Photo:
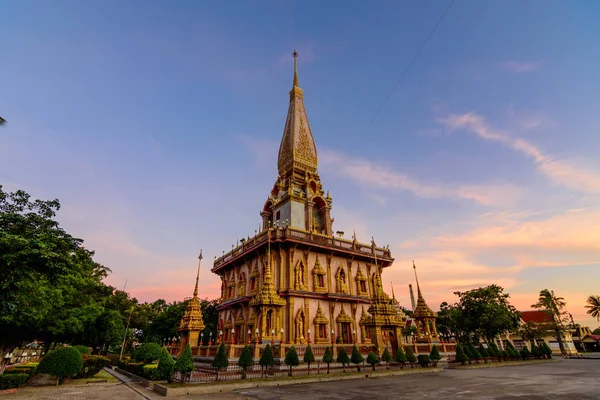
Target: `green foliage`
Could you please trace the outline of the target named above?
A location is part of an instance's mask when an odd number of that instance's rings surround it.
[[[274,366],[274,357],[272,349],[269,343],[267,345],[259,361],[259,365],[264,366],[262,367],[269,366],[271,367]]]
[[[352,351],[351,358],[351,362],[357,366],[364,361],[364,358],[360,353],[356,345],[354,345]]]
[[[381,358],[383,362],[389,363],[391,360],[392,362],[392,357],[386,346],[383,352]]]
[[[340,348],[338,352],[338,356],[337,357],[336,362],[343,364],[343,366],[350,364],[350,359],[345,349],[344,348]]]
[[[544,326],[546,329],[554,331],[554,336],[557,340],[562,354],[565,354],[565,348],[562,341],[563,333],[569,329],[564,325],[568,324],[569,319],[568,314],[564,309],[566,305],[564,298],[556,295],[553,290],[544,289],[539,292],[538,302],[532,305],[531,307],[545,311],[551,317],[549,322],[545,322]]]
[[[142,377],[144,374],[143,368],[145,364],[142,362],[137,362],[129,360],[129,361],[125,360],[121,360],[118,364],[118,367],[123,370],[127,371],[135,375]]]
[[[400,346],[396,352],[395,361],[400,363],[403,364],[407,362],[407,358],[405,353],[402,347]]]
[[[429,363],[430,363],[430,359],[429,355],[423,354],[419,354],[417,358],[419,363],[421,367],[428,367]]]
[[[367,358],[366,362],[372,366],[373,372],[375,369],[375,365],[380,363],[379,358],[374,352],[370,352],[367,357]]]
[[[476,361],[481,359],[482,357],[482,356],[477,349],[471,342],[468,346],[469,351],[469,355],[470,353],[472,359],[476,360]]]
[[[600,335],[600,327],[597,328],[592,331],[592,334],[596,335]]]
[[[29,374],[20,373],[18,374],[4,374],[0,375],[0,390],[10,389],[19,387],[26,383],[29,378]]]
[[[162,351],[162,347],[156,343],[146,343],[140,346],[139,346],[135,353],[135,360],[139,362],[150,363],[154,361],[159,359]]]
[[[483,343],[480,343],[479,346],[478,350],[482,357],[489,357],[489,354],[487,350],[483,345]]]
[[[298,366],[300,363],[299,359],[295,346],[292,345],[288,350],[285,357],[284,363],[289,366]]]
[[[185,374],[192,372],[195,368],[194,360],[193,357],[190,345],[188,344],[177,359],[174,366],[174,370],[179,372]],[[227,367],[228,361],[226,358],[225,360],[227,364],[223,367]],[[213,361],[213,367],[214,365],[215,361]],[[220,355],[217,353],[217,357]],[[219,347],[219,352],[221,349]]]
[[[73,346],[79,353],[83,355],[86,354],[91,354],[90,350],[88,346],[78,345],[74,346]]]
[[[430,353],[429,357],[431,361],[437,361],[441,360],[441,356],[436,346],[434,345]]]
[[[250,348],[247,344],[243,350],[238,361],[238,366],[242,367],[242,379],[246,379],[247,375],[247,368],[252,366],[254,365],[254,361],[251,352]]]
[[[463,348],[463,350],[465,354],[469,360],[469,361],[473,359],[473,356],[470,351],[469,345],[464,345]]]
[[[216,355],[212,362],[212,366],[218,369],[226,368],[229,366],[229,362],[228,357],[226,350],[225,343],[221,343],[219,347]],[[176,364],[175,369],[176,370],[178,370]],[[191,356],[191,352],[190,350],[190,354]],[[189,348],[189,343],[188,346]]]
[[[315,358],[313,353],[312,348],[310,344],[308,344],[304,354],[303,361],[306,362],[310,366],[311,363],[315,362]]]
[[[74,347],[62,347],[47,353],[40,363],[38,367],[39,372],[45,373],[58,378],[60,380],[65,378],[74,376],[82,369],[83,365],[81,354]]]
[[[464,365],[468,360],[469,362],[469,357],[466,355],[463,347],[461,344],[457,343],[456,348],[456,353],[455,358],[456,362],[460,362]]]
[[[509,355],[507,351],[505,350],[501,350],[501,357],[505,360],[507,360],[509,357]]]
[[[106,366],[110,365],[110,360],[106,357],[86,354],[82,354],[83,366],[76,376],[78,378],[88,378],[92,377],[102,370]]]
[[[552,350],[544,340],[540,346],[540,349],[544,355],[548,358],[552,358]]]
[[[334,362],[333,355],[330,347],[327,347],[324,354],[323,358],[323,362],[329,364],[333,362]]]
[[[524,347],[521,351],[520,349],[520,354],[523,359],[524,360],[528,360],[531,355],[531,354],[527,347]]]
[[[417,359],[414,354],[411,348],[412,347],[407,347],[406,356],[407,361],[411,364],[411,365],[417,361]]]
[[[143,372],[142,376],[147,379],[152,380],[158,380],[162,379],[160,373],[160,371],[158,367],[158,364],[147,364],[143,366]]]
[[[542,356],[542,354],[540,350],[536,345],[532,344],[531,349],[531,355],[536,358],[541,358]]]
[[[159,358],[158,369],[159,379],[165,379],[170,381],[172,375],[174,370],[175,362],[172,357],[168,352],[167,348],[162,348],[161,353]]]

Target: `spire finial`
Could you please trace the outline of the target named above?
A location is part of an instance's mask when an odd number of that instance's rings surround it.
[[[194,292],[192,296],[197,297],[198,293],[198,288],[199,276],[201,260],[203,259],[202,252],[202,248],[198,257],[198,264],[197,275]]]
[[[396,300],[394,291],[393,282],[390,282],[391,286],[391,289],[393,297],[392,297],[395,302]]]
[[[416,282],[417,286],[418,294],[419,297],[422,297],[418,280],[418,278],[416,270],[416,266],[414,260],[413,261],[413,267],[415,275]]]
[[[299,87],[299,83],[297,71],[297,61],[298,53],[295,49],[292,54],[294,59],[294,77],[293,86],[295,87]]]

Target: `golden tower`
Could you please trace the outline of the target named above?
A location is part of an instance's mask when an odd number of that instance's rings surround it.
[[[415,264],[413,260],[413,267],[417,286],[418,296],[416,306],[413,314],[413,318],[416,322],[417,336],[418,341],[440,342],[436,326],[436,321],[437,315],[427,304],[423,296],[419,284]]]
[[[189,343],[191,347],[197,347],[200,333],[205,327],[202,314],[200,301],[198,298],[198,288],[200,265],[202,258],[202,250],[198,257],[198,265],[197,274],[193,297],[189,299],[186,310],[180,322],[178,330],[181,336],[180,351],[180,354],[187,345]]]

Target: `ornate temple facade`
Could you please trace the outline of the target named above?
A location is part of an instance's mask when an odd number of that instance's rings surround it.
[[[261,210],[262,224],[255,237],[242,240],[241,244],[214,261],[212,272],[219,275],[222,283],[219,310],[219,338],[227,343],[268,342],[304,344],[358,343],[373,346],[380,351],[385,345],[394,350],[402,340],[401,330],[404,325],[404,315],[383,290],[381,273],[394,262],[389,248],[377,246],[373,239],[370,244],[358,243],[355,234],[351,240],[333,236],[331,211],[333,202],[329,192],[325,193],[318,171],[318,154],[305,108],[303,92],[299,85],[296,62],[297,53],[294,51],[294,69],[293,86],[289,94],[289,106],[278,155],[278,176]]]

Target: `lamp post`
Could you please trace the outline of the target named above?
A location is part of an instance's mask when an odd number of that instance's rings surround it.
[[[335,338],[334,340],[335,334],[335,332],[332,328],[331,333],[331,344],[333,345],[335,342]]]
[[[235,344],[235,328],[232,328],[231,331],[231,343],[234,344]]]
[[[204,344],[203,337],[204,339],[204,333],[202,332],[200,336],[201,337],[200,342],[200,346],[203,346]]]
[[[258,344],[259,333],[259,329],[257,328],[256,327],[255,334],[255,343]]]
[[[281,344],[284,344],[284,329],[282,328],[280,329],[281,339]]]
[[[219,337],[218,344],[222,343],[222,340],[223,332],[221,329],[219,332]]]
[[[209,334],[209,343],[208,343],[209,345],[213,344],[212,341],[212,331],[210,331]]]
[[[357,341],[356,334],[357,336],[357,334],[356,330],[353,330],[353,341],[355,345]]]
[[[272,337],[271,344],[273,347],[274,343],[274,339],[275,331],[273,328],[271,332]]]
[[[311,342],[311,330],[309,329],[307,331],[308,338],[307,340],[309,345]]]

